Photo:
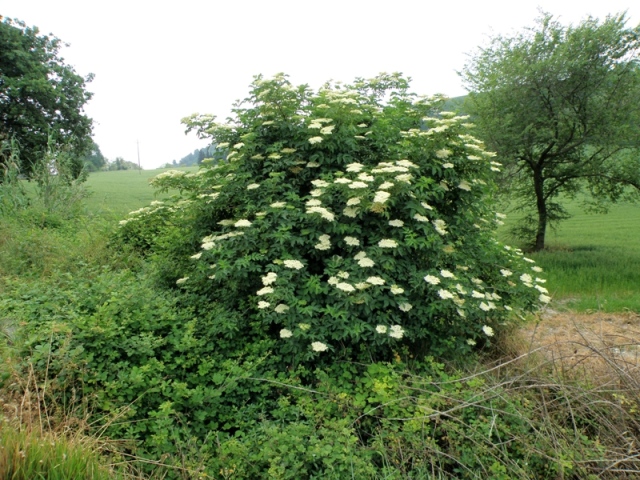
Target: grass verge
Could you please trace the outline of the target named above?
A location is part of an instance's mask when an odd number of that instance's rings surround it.
[[[546,285],[554,299],[553,308],[565,310],[572,309],[580,312],[595,311],[614,312],[631,311],[640,313],[640,240],[640,204],[616,204],[608,214],[588,214],[581,211],[577,201],[567,205],[572,218],[561,223],[556,230],[549,231],[547,238],[547,250],[529,255],[545,270],[544,274],[548,281]],[[499,238],[507,243],[518,241],[508,236],[507,231],[513,222],[508,222],[499,232]]]

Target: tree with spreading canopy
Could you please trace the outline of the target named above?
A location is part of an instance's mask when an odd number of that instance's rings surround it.
[[[607,17],[603,22],[590,17],[575,26],[564,26],[550,14],[542,13],[533,27],[511,36],[497,35],[470,57],[461,74],[470,93],[464,108],[474,116],[478,136],[484,140],[488,148],[497,152],[503,164],[504,192],[516,210],[525,214],[514,231],[532,241],[533,250],[544,250],[547,227],[569,216],[562,202],[580,196],[588,209],[606,211],[608,203],[627,198],[637,198],[640,187],[640,70],[639,65],[640,27],[628,27],[625,14]]]
[[[38,28],[26,26],[24,22],[0,18],[0,86],[0,138],[16,140],[20,153],[20,170],[29,177],[38,163],[44,156],[49,147],[62,147],[73,153],[81,167],[83,162],[82,155],[91,150],[92,121],[84,112],[84,106],[93,95],[85,89],[94,76],[82,77],[58,55],[63,43],[52,35],[40,35]]]

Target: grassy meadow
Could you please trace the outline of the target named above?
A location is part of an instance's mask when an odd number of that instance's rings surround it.
[[[95,172],[90,175],[86,185],[91,194],[86,203],[89,212],[99,215],[111,215],[121,217],[125,216],[128,212],[149,204],[153,200],[161,199],[163,196],[157,196],[149,184],[150,179],[168,169],[156,169],[139,171],[127,170],[115,171]],[[197,167],[180,167],[179,170],[196,171]]]
[[[557,230],[548,230],[546,251],[530,255],[544,268],[549,290],[554,299],[552,309],[572,309],[578,311],[595,311],[616,312],[629,311],[640,312],[640,205],[625,203],[613,206],[608,214],[594,214],[584,213],[576,201],[567,205],[572,218],[559,224]],[[508,221],[498,233],[499,238],[506,243],[516,242],[507,235]]]

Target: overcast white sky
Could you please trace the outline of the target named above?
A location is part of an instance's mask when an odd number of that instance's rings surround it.
[[[466,94],[456,73],[464,65],[466,57],[494,33],[510,33],[532,24],[540,8],[559,17],[565,23],[576,23],[590,14],[599,18],[627,10],[631,26],[640,22],[640,4],[626,0],[395,0],[391,1],[355,0],[184,0],[177,2],[74,0],[0,0],[0,15],[20,19],[71,44],[61,54],[81,75],[96,74],[88,89],[95,94],[85,111],[94,119],[94,138],[109,159],[119,156],[137,162],[136,144],[139,140],[142,168],[155,168],[207,145],[192,134],[186,137],[180,119],[194,112],[216,114],[220,120],[227,116],[234,100],[245,97],[253,75],[260,73],[268,76],[285,71],[296,84],[307,83],[316,88],[328,79],[349,81],[356,77],[369,77],[383,71],[403,73],[413,78],[413,90],[420,94],[444,93],[452,97]]]

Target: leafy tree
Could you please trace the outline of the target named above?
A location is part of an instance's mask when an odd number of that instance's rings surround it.
[[[107,168],[109,171],[126,170],[137,170],[141,168],[136,163],[129,161],[125,160],[121,157],[117,157],[113,162],[107,162]]]
[[[627,28],[625,15],[609,16],[602,22],[590,17],[575,26],[563,26],[548,13],[537,19],[534,27],[512,36],[494,36],[486,48],[479,49],[465,66],[461,74],[470,92],[465,109],[474,115],[480,136],[491,150],[496,151],[504,164],[503,181],[510,200],[516,200],[516,210],[526,213],[517,230],[531,239],[535,250],[544,249],[547,226],[569,217],[562,201],[585,192],[585,207],[606,210],[608,203],[637,194],[640,187],[639,133],[640,79],[637,56],[640,49],[640,27]]]
[[[519,252],[496,243],[492,231],[498,217],[489,204],[492,188],[492,157],[467,130],[466,118],[441,110],[442,99],[418,98],[409,91],[408,81],[396,73],[343,85],[327,84],[316,93],[304,85],[294,87],[283,74],[269,80],[256,77],[249,98],[237,104],[231,124],[218,124],[212,115],[196,115],[185,120],[189,129],[210,138],[227,160],[206,160],[197,174],[172,169],[157,176],[152,183],[162,191],[177,189],[183,195],[133,212],[121,224],[118,235],[138,248],[157,248],[155,257],[166,283],[201,300],[206,298],[227,313],[218,315],[220,341],[237,346],[267,343],[289,365],[299,362],[332,363],[333,357],[322,352],[331,351],[346,358],[391,360],[398,351],[457,358],[490,341],[490,336],[512,318],[511,309],[531,310],[550,299],[536,272],[542,271]]]
[[[107,165],[108,161],[106,157],[102,153],[98,144],[91,140],[91,149],[81,158],[84,164],[84,168],[88,171],[98,171],[103,169]]]
[[[0,24],[0,136],[17,140],[20,150],[20,165],[22,173],[30,176],[38,163],[52,146],[63,147],[74,155],[76,163],[82,166],[81,156],[91,148],[92,120],[84,114],[83,107],[93,94],[86,91],[86,84],[92,80],[92,75],[82,77],[58,55],[62,44],[58,38],[39,34],[37,27],[27,27],[22,21],[5,19]]]

